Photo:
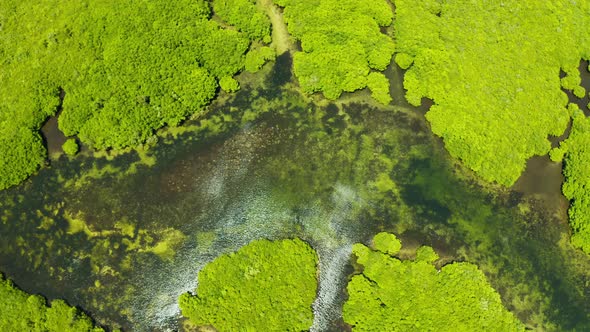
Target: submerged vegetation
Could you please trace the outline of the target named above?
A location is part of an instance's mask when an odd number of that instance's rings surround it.
[[[181,296],[179,302],[183,315],[189,318],[196,326],[211,326],[220,331],[236,331],[240,330],[253,331],[269,330],[274,331],[301,331],[310,329],[313,319],[312,304],[316,296],[317,283],[316,278],[317,257],[313,249],[300,239],[276,241],[260,240],[253,242],[234,253],[218,257],[199,272],[199,285],[195,295],[186,293]]]
[[[38,295],[30,295],[19,289],[9,280],[5,279],[0,273],[0,330],[5,331],[55,332],[105,332],[101,327],[94,327],[92,320],[85,314],[74,307],[71,307],[62,300],[53,300],[48,307],[45,298]]]
[[[444,266],[438,271],[432,263],[439,258],[430,247],[418,248],[416,260],[412,261],[406,260],[402,261],[394,257],[402,247],[399,241],[393,234],[380,233],[375,236],[373,243],[374,250],[362,244],[354,244],[353,252],[362,268],[361,274],[355,275],[347,286],[349,298],[345,304],[343,314],[345,322],[351,324],[354,331],[451,331],[524,331],[524,326],[509,312],[503,307],[499,294],[490,286],[484,275],[475,265],[467,263],[453,263]]]
[[[525,168],[525,161],[532,156],[547,154],[551,148],[548,135],[559,136],[565,131],[568,122],[567,97],[560,87],[579,90],[580,74],[577,68],[581,58],[590,59],[590,2],[562,0],[547,2],[512,0],[485,5],[477,1],[454,0],[442,2],[435,0],[395,0],[396,10],[394,29],[397,51],[396,61],[403,68],[409,68],[404,78],[407,100],[414,105],[420,105],[423,96],[432,99],[434,104],[426,115],[434,133],[443,138],[446,147],[452,156],[460,159],[484,179],[504,185],[512,185]],[[567,75],[560,80],[560,68]]]

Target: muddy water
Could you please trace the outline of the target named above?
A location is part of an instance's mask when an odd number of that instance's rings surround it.
[[[66,136],[60,131],[58,127],[57,116],[49,118],[46,122],[41,129],[41,132],[45,142],[49,155],[59,154],[63,152],[62,147],[63,144],[66,140]]]
[[[55,116],[51,116],[43,125],[41,129],[41,133],[50,158],[52,159],[56,158],[63,152],[62,147],[67,138],[61,131],[58,127],[58,118],[61,113],[63,101],[65,97],[65,91],[60,88],[59,95],[59,99],[60,99],[56,114]]]
[[[528,160],[526,168],[524,172],[513,187],[514,190],[524,193],[529,196],[542,200],[547,209],[557,214],[561,219],[566,220],[567,216],[566,211],[569,203],[561,192],[561,188],[564,178],[562,174],[562,163],[552,162],[548,156],[535,156]]]
[[[431,244],[446,261],[465,260],[478,264],[501,294],[504,303],[532,328],[551,330],[586,329],[590,307],[587,286],[590,262],[561,241],[568,230],[552,207],[533,197],[537,192],[550,198],[557,182],[539,185],[533,179],[521,186],[530,192],[490,192],[462,178],[440,143],[430,132],[420,109],[413,109],[404,104],[400,72],[394,67],[390,72],[396,105],[382,110],[366,104],[314,106],[281,87],[291,72],[280,66],[291,66],[288,54],[282,56],[266,81],[268,88],[246,87],[227,102],[214,104],[211,115],[220,129],[194,130],[180,135],[177,139],[163,139],[147,153],[158,161],[152,167],[141,163],[138,154],[127,154],[110,161],[80,155],[72,160],[62,157],[21,186],[0,193],[0,269],[27,291],[66,300],[87,310],[99,323],[132,331],[162,331],[179,329],[177,298],[183,292],[195,290],[199,268],[216,257],[258,238],[278,239],[298,236],[309,242],[320,254],[320,290],[314,308],[316,315],[313,328],[318,331],[343,330],[339,309],[346,297],[345,287],[350,271],[348,256],[352,242],[366,242],[376,233],[384,230],[398,233],[411,258],[413,248]],[[376,179],[385,173],[396,185],[385,191],[376,190]],[[530,179],[556,171],[537,166],[541,171]],[[254,111],[263,115],[249,118]]]

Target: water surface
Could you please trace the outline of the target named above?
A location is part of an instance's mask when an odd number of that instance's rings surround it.
[[[275,239],[301,237],[320,253],[319,296],[313,307],[316,313],[313,330],[343,330],[340,309],[345,297],[345,284],[352,270],[349,260],[351,243],[368,241],[378,231],[393,231],[401,237],[408,258],[419,245],[431,245],[441,254],[441,263],[466,260],[478,264],[501,294],[505,305],[531,328],[551,330],[581,330],[589,328],[589,258],[568,246],[563,204],[558,192],[557,166],[547,166],[546,161],[530,160],[528,173],[513,190],[496,190],[481,186],[472,174],[450,159],[440,141],[431,134],[422,114],[428,106],[412,108],[404,102],[400,68],[388,68],[395,102],[388,108],[378,108],[365,100],[362,93],[350,96],[348,104],[313,105],[291,90],[290,55],[280,57],[268,77],[214,103],[207,118],[187,123],[187,132],[164,136],[144,154],[128,153],[109,160],[81,155],[75,158],[60,157],[21,186],[0,193],[3,214],[0,226],[0,269],[28,292],[43,294],[49,298],[62,298],[85,309],[101,324],[136,331],[178,330],[180,315],[175,301],[181,293],[196,289],[198,270],[210,260],[259,238]]]

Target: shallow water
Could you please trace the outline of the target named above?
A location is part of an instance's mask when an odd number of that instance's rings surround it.
[[[552,211],[557,214],[563,220],[567,220],[567,210],[569,203],[567,199],[561,194],[561,187],[564,180],[562,172],[562,163],[552,162],[548,156],[535,156],[528,160],[526,168],[523,174],[518,180],[513,187],[514,190],[527,194],[530,197],[534,197],[543,201],[543,205],[547,208],[548,211]]]
[[[21,186],[0,193],[3,215],[0,231],[0,269],[25,290],[52,298],[62,298],[89,311],[99,323],[131,331],[176,330],[180,319],[176,299],[182,293],[196,289],[198,269],[216,257],[258,238],[274,239],[300,237],[309,242],[320,254],[319,296],[313,307],[316,312],[314,331],[343,330],[340,314],[347,279],[352,270],[348,256],[353,242],[366,242],[376,233],[384,230],[399,233],[409,258],[419,245],[431,245],[440,253],[443,262],[467,260],[479,265],[502,295],[504,303],[532,328],[551,330],[583,329],[589,326],[590,305],[588,287],[590,261],[567,245],[567,231],[559,205],[546,204],[556,198],[556,181],[541,183],[534,180],[557,171],[535,165],[514,191],[493,192],[474,182],[465,170],[451,162],[440,141],[432,136],[422,115],[426,109],[411,109],[403,100],[400,70],[392,67],[388,73],[393,82],[394,106],[381,110],[364,103],[319,107],[308,103],[287,88],[291,58],[282,56],[261,86],[247,87],[225,102],[216,102],[209,118],[215,125],[191,122],[197,129],[181,134],[177,139],[160,137],[160,142],[147,153],[158,161],[148,167],[135,152],[120,156],[111,161],[81,155],[73,159],[62,157]],[[393,185],[378,182],[385,175]]]
[[[65,135],[59,130],[57,121],[57,117],[50,117],[45,123],[41,129],[42,135],[49,154],[50,155],[63,152],[61,147],[66,140]]]

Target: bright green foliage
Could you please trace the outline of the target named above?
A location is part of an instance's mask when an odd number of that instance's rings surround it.
[[[151,135],[153,130],[166,124],[176,125],[187,116],[200,110],[214,97],[217,85],[214,79],[234,74],[243,67],[243,55],[250,41],[235,31],[220,29],[217,23],[207,20],[207,13],[202,7],[188,1],[165,3],[136,1],[137,3],[113,3],[105,7],[97,5],[93,9],[83,13],[90,21],[87,33],[77,36],[76,40],[85,42],[99,34],[100,44],[94,51],[97,59],[91,63],[73,63],[74,67],[83,72],[72,85],[65,86],[64,110],[59,120],[60,129],[67,135],[78,134],[80,140],[98,148],[134,146],[144,141]],[[90,69],[83,71],[79,66],[87,67]],[[106,24],[94,16],[102,17]]]
[[[54,113],[59,103],[59,91],[54,83],[61,70],[54,69],[62,66],[54,66],[49,73],[43,71],[43,61],[32,61],[35,55],[47,61],[58,54],[54,42],[62,36],[55,31],[45,31],[40,27],[49,23],[55,15],[33,1],[24,6],[20,6],[20,1],[0,1],[0,93],[0,190],[17,184],[36,171],[44,161],[46,152],[41,139],[37,131],[46,117]],[[28,20],[31,15],[34,19]]]
[[[576,86],[573,90],[574,95],[579,98],[584,98],[586,94],[586,91],[584,87],[580,86]]]
[[[571,132],[569,138],[565,141],[561,143],[559,147],[551,151],[551,160],[558,161],[564,160],[564,168],[563,172],[566,179],[562,187],[563,193],[571,202],[568,212],[570,225],[572,229],[571,243],[590,255],[590,192],[588,188],[590,188],[590,121],[579,108],[576,107],[572,115],[573,120]]]
[[[385,75],[381,73],[375,72],[371,72],[367,77],[367,85],[371,92],[374,99],[382,104],[389,104],[392,100],[389,91],[389,81]]]
[[[377,250],[392,256],[397,254],[400,250],[402,246],[400,241],[393,234],[382,232],[374,236],[373,241],[373,247]]]
[[[418,248],[416,252],[416,261],[421,261],[429,263],[433,263],[435,261],[439,259],[439,257],[436,253],[432,247],[427,246],[423,246],[419,248]]]
[[[406,69],[410,67],[413,63],[414,58],[411,56],[405,53],[399,53],[395,55],[395,60],[398,65],[403,69]]]
[[[234,26],[239,30],[245,33],[251,40],[261,40],[270,35],[270,19],[256,8],[256,0],[213,0],[213,7],[214,13],[226,22]]]
[[[204,267],[199,273],[199,284],[196,295],[184,293],[179,300],[182,313],[198,326],[212,325],[219,331],[300,331],[309,329],[313,321],[312,304],[316,296],[317,283],[316,278],[317,257],[313,249],[299,239],[278,241],[259,240],[241,248],[237,252],[219,257]]]
[[[247,34],[220,25],[209,19],[210,9],[207,0],[152,1],[133,0],[129,1],[59,1],[7,0],[0,2],[0,107],[0,135],[2,159],[0,163],[0,189],[16,184],[34,172],[43,161],[46,153],[37,132],[46,118],[55,114],[63,96],[63,111],[58,119],[59,127],[67,136],[77,135],[80,141],[98,149],[119,148],[138,145],[152,135],[154,130],[165,125],[177,125],[190,115],[200,112],[215,96],[219,79],[233,76],[244,68],[245,56],[251,41]],[[253,4],[246,0],[252,10],[258,10]],[[263,17],[257,11],[252,17]]]
[[[270,47],[264,46],[262,47],[253,49],[246,54],[245,61],[245,69],[252,73],[259,71],[266,62],[266,61],[273,60],[276,56],[275,50]]]
[[[581,58],[590,58],[590,2],[562,0],[554,1],[516,0],[486,2],[462,0],[451,0],[443,2],[436,0],[396,0],[395,34],[397,50],[401,53],[395,58],[403,68],[413,63],[405,75],[404,85],[407,91],[407,100],[414,105],[420,105],[422,97],[431,98],[435,104],[426,115],[434,133],[442,137],[450,154],[462,161],[486,180],[510,186],[521,174],[529,157],[546,154],[550,149],[549,135],[561,135],[567,126],[566,96],[561,89],[562,84],[569,89],[574,89],[580,82],[578,67]],[[568,75],[562,80],[558,77],[561,68]]]
[[[74,155],[79,151],[79,147],[75,139],[69,138],[62,146],[63,151],[68,155]]]
[[[207,68],[209,72],[218,78],[226,76],[232,76],[244,68],[244,54],[247,50],[249,45],[249,40],[242,34],[236,31],[219,28],[218,24],[212,21],[200,21],[196,26],[194,32],[188,36],[195,39],[187,41],[189,48],[194,48],[198,61]]]
[[[578,87],[581,82],[581,79],[579,75],[575,75],[575,73],[573,73],[567,75],[561,79],[561,84],[563,88],[569,90],[573,90],[577,87]]]
[[[496,331],[500,332],[515,331],[524,331],[522,324],[509,312],[503,307],[499,294],[490,286],[485,276],[475,265],[467,263],[455,263],[447,265],[438,271],[431,263],[437,255],[430,249],[420,248],[415,261],[401,261],[381,251],[375,251],[361,244],[354,244],[353,251],[359,264],[363,266],[362,274],[354,276],[347,287],[349,298],[342,309],[345,322],[352,325],[354,331]],[[390,239],[397,241],[393,235]]]
[[[86,315],[74,307],[69,306],[62,300],[54,300],[48,308],[45,299],[37,295],[30,295],[15,287],[10,280],[6,280],[0,273],[0,330],[3,331],[58,332],[78,332],[91,331],[95,332],[104,331],[102,328],[94,327],[91,319]]]
[[[240,86],[239,87],[239,82],[232,77],[230,76],[223,76],[219,81],[220,88],[227,92],[234,92],[239,90]]]
[[[43,145],[41,138],[38,133],[27,128],[16,128],[10,125],[5,126],[0,126],[0,190],[19,183],[36,171],[39,166],[44,162],[46,155],[46,151]]]
[[[367,77],[372,69],[382,71],[390,64],[394,48],[393,40],[380,32],[380,27],[389,26],[392,21],[392,10],[387,1],[381,0],[374,1],[368,0],[275,0],[278,5],[285,7],[284,14],[290,34],[301,42],[303,52],[296,53],[294,57],[294,71],[304,92],[311,93],[321,91],[327,99],[337,99],[343,91],[350,92],[367,87]],[[380,91],[376,94],[381,101],[385,100]],[[373,87],[383,86],[379,84]]]

